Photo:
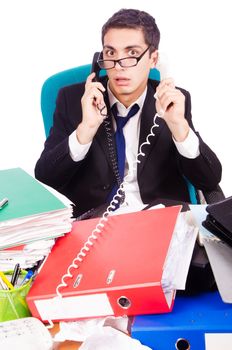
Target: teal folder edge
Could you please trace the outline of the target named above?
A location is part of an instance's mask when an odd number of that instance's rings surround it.
[[[0,199],[7,197],[9,201],[0,212],[0,222],[45,213],[57,210],[61,210],[67,208],[64,203],[60,200],[33,177],[21,168],[12,168],[10,169],[0,170]]]

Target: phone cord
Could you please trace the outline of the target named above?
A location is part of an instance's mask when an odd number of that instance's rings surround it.
[[[156,113],[153,119],[153,123],[151,127],[150,132],[146,137],[146,141],[141,144],[139,148],[139,151],[133,164],[132,169],[130,169],[128,174],[126,175],[117,192],[95,227],[80,250],[67,269],[66,273],[62,276],[60,284],[56,288],[56,292],[57,296],[53,299],[59,298],[57,299],[62,298],[62,293],[61,295],[60,289],[67,286],[66,278],[72,278],[73,274],[72,269],[78,269],[80,266],[80,264],[83,260],[88,252],[94,244],[94,243],[98,238],[99,233],[101,233],[110,214],[115,208],[119,201],[122,196],[123,191],[123,185],[128,182],[128,178],[133,175],[132,174],[136,170],[137,164],[141,162],[139,159],[142,155],[144,158],[145,154],[142,150],[145,145],[150,145],[150,138],[155,136],[154,129],[160,127],[156,122],[157,117],[161,117]],[[115,171],[116,173],[116,166]]]
[[[113,142],[112,120],[112,118],[110,122],[107,117],[103,123],[104,128],[105,128],[109,153],[110,160],[112,165],[113,172],[115,176],[118,187],[119,189],[122,183],[122,181],[119,172],[116,154],[116,151]],[[121,192],[120,203],[122,204],[124,201],[125,197],[125,193],[123,191]]]

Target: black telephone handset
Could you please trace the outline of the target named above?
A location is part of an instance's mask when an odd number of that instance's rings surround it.
[[[93,80],[94,82],[95,80],[95,82],[99,80],[99,74],[101,69],[100,68],[97,62],[100,55],[100,52],[95,52],[93,58],[92,62],[91,73],[94,72],[96,73],[94,74],[96,74],[94,79]]]
[[[95,82],[98,82],[99,80],[99,76],[101,68],[100,68],[98,64],[98,60],[101,54],[100,52],[95,52],[93,57],[91,69],[91,73],[94,72],[95,72],[96,75],[95,76],[93,80],[91,81]],[[104,97],[105,95],[105,93],[101,91],[103,95]],[[105,107],[101,110],[103,111]]]

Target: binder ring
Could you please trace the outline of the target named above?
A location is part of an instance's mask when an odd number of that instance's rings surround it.
[[[126,296],[122,296],[118,298],[117,301],[118,305],[124,309],[129,309],[131,306],[131,302]]]
[[[190,350],[190,344],[188,340],[183,338],[179,338],[179,340],[178,338],[175,344],[175,348],[178,350]]]

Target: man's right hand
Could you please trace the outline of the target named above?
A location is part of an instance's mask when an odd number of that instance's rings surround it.
[[[85,92],[81,99],[82,109],[82,122],[78,126],[76,131],[76,135],[78,140],[80,144],[86,144],[92,141],[99,127],[102,123],[104,119],[107,114],[107,111],[104,100],[103,93],[105,90],[104,86],[99,82],[94,82],[92,81],[95,76],[95,73],[91,73],[88,77],[86,81],[85,88]],[[102,114],[100,113],[102,109]]]

